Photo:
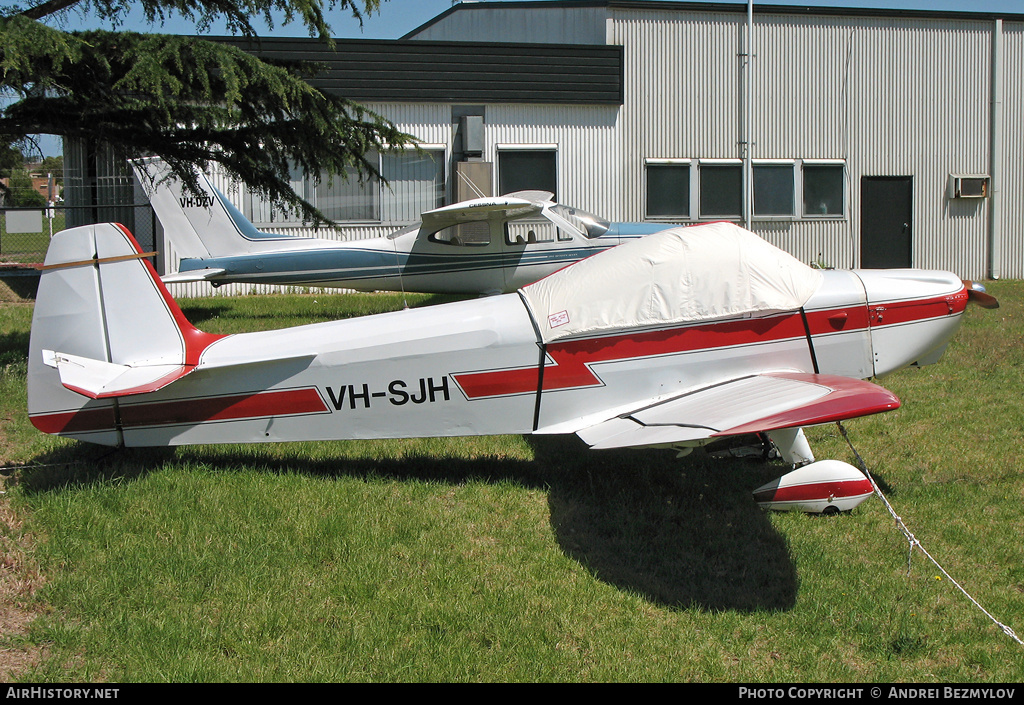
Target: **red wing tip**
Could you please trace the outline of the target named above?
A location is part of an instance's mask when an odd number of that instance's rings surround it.
[[[863,380],[832,375],[786,374],[772,375],[828,386],[831,391],[816,401],[712,434],[717,437],[772,431],[788,428],[819,425],[895,410],[901,406],[899,398],[887,389]]]

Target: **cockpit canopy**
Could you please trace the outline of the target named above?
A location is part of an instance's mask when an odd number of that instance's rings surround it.
[[[576,335],[591,335],[641,327],[655,327],[749,315],[765,315],[775,312],[798,310],[820,287],[822,274],[749,231],[730,223],[723,222],[664,230],[597,253],[521,289],[545,342]]]

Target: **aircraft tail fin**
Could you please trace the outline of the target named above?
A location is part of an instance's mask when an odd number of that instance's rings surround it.
[[[221,193],[213,185],[201,170],[195,171],[201,193],[192,193],[179,178],[174,175],[164,161],[158,158],[148,158],[132,162],[139,182],[147,192],[152,206],[178,259],[193,258],[201,259],[242,254],[259,249],[260,240],[278,239],[282,237],[261,232]]]
[[[40,430],[110,445],[120,445],[117,398],[155,391],[193,371],[204,348],[219,337],[196,330],[186,319],[152,267],[132,235],[122,226],[109,223],[78,227],[58,233],[51,241],[39,283],[30,338],[28,374],[29,419]]]

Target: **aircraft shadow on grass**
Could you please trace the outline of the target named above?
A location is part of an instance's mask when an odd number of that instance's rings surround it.
[[[525,437],[534,450],[535,460],[487,458],[467,459],[416,456],[399,459],[303,459],[224,448],[195,457],[205,468],[231,470],[246,466],[254,472],[302,474],[325,477],[371,477],[462,484],[470,481],[511,482],[547,492],[552,530],[561,551],[604,583],[638,594],[655,605],[673,609],[697,608],[714,611],[788,610],[794,606],[799,584],[796,567],[785,541],[754,501],[749,491],[779,472],[778,464],[760,460],[712,459],[699,452],[680,460],[664,450],[614,450],[585,453],[585,444],[574,436]],[[42,467],[22,473],[24,486],[28,492],[49,492],[121,478],[141,477],[167,463],[184,461],[192,453],[188,447],[108,450],[75,443],[38,456],[34,462]],[[821,520],[843,522],[843,516]]]

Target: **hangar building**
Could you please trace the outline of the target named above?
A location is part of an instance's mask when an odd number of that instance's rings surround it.
[[[341,226],[332,236],[347,240],[382,234],[415,221],[420,211],[473,196],[531,188],[554,191],[558,200],[616,220],[689,224],[717,220],[738,221],[807,263],[838,267],[921,267],[951,270],[968,279],[1024,277],[1024,199],[1024,14],[776,6],[635,0],[460,3],[398,40],[339,40],[336,53],[308,39],[263,38],[256,52],[321,61],[328,67],[314,82],[363,103],[421,140],[428,156],[411,152],[376,156],[389,185],[348,183],[319,189],[297,177],[295,185]],[[262,230],[312,235],[304,225],[272,210],[236,184],[217,183]],[[131,189],[117,163],[100,156],[83,173]],[[84,145],[68,151],[67,190],[98,193],[73,177],[73,167],[88,162]],[[172,293],[184,296],[209,294],[208,284],[187,284]],[[174,251],[164,247],[163,269],[175,271]]]

